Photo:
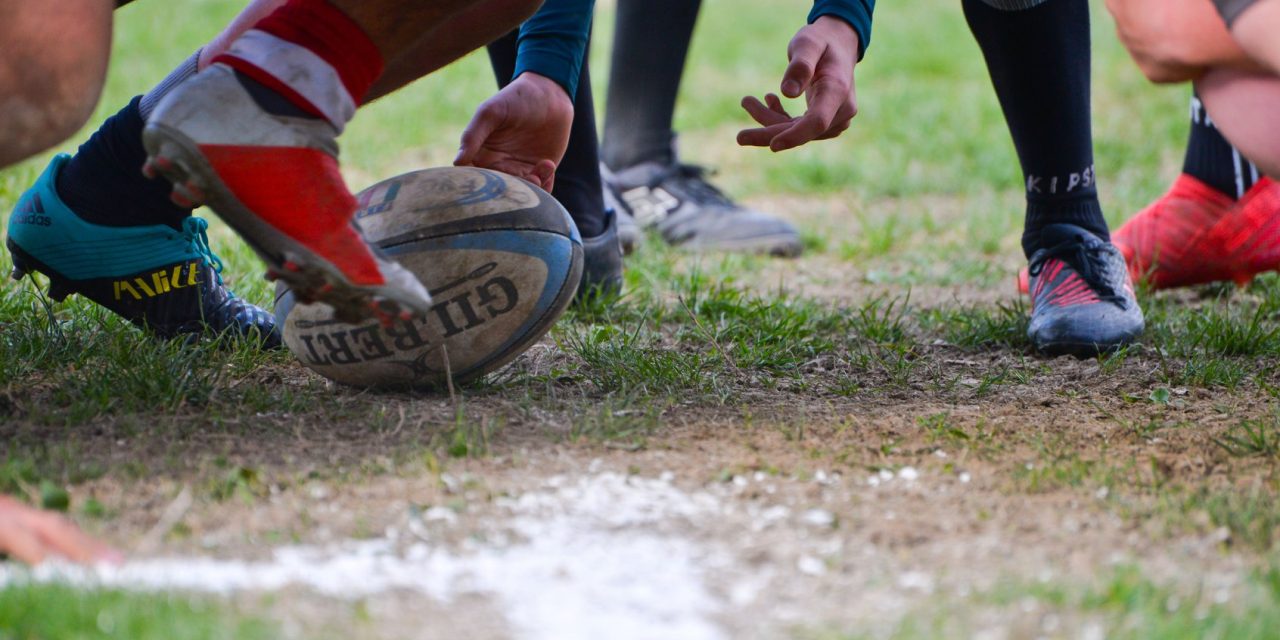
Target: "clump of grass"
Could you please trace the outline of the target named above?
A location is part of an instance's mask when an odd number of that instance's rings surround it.
[[[1029,312],[1023,301],[1019,300],[1012,303],[1000,303],[994,307],[967,306],[930,309],[920,314],[920,320],[929,331],[940,334],[947,343],[970,349],[1000,347],[1021,350],[1027,349],[1031,346],[1026,333],[1029,320]]]
[[[611,392],[641,393],[664,396],[679,396],[708,393],[718,385],[718,357],[700,352],[675,349],[663,344],[659,337],[639,323],[631,327],[595,326],[583,331],[571,331],[561,334],[561,344],[582,360],[585,366],[584,375],[602,391]]]
[[[1275,415],[1271,419],[1253,420],[1245,420],[1238,423],[1221,436],[1213,439],[1214,443],[1233,456],[1242,457],[1259,457],[1280,459],[1280,420]]]
[[[54,638],[152,640],[217,640],[232,638],[249,640],[279,638],[281,632],[262,620],[236,614],[220,604],[171,595],[135,594],[117,590],[83,590],[64,585],[12,583],[0,588],[0,637],[8,640]]]

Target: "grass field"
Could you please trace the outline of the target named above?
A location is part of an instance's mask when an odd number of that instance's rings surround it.
[[[1280,638],[1280,280],[1269,274],[1245,289],[1224,286],[1140,296],[1149,324],[1141,343],[1096,361],[1033,355],[1024,334],[1027,309],[1014,293],[1012,276],[1020,266],[1021,176],[981,59],[955,1],[901,0],[880,7],[873,47],[857,74],[861,113],[845,137],[778,156],[734,146],[741,95],[773,90],[784,65],[783,48],[806,9],[779,0],[706,0],[676,118],[687,160],[713,165],[725,190],[800,225],[808,250],[800,260],[684,255],[650,239],[628,260],[626,297],[610,307],[570,312],[543,343],[454,402],[443,396],[357,392],[332,386],[283,355],[236,344],[162,345],[78,299],[52,305],[30,281],[0,283],[0,490],[66,510],[88,530],[135,554],[134,566],[78,588],[30,582],[22,571],[0,567],[0,639],[84,637],[793,637],[797,638],[936,637]],[[1095,135],[1100,188],[1110,221],[1117,225],[1164,190],[1179,169],[1186,131],[1188,89],[1146,86],[1098,12],[1094,22]],[[470,112],[493,88],[485,58],[474,56],[362,112],[343,139],[345,168],[355,189],[397,173],[449,162]],[[203,0],[135,5],[121,12],[113,70],[96,122],[148,87],[235,13],[238,2]],[[265,305],[271,299],[255,258],[215,221],[213,241],[237,293]],[[0,219],[47,162],[47,156],[0,173]],[[598,99],[606,86],[612,3],[602,2],[592,61]]]

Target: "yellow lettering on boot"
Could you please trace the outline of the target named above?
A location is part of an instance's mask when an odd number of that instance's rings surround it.
[[[120,301],[122,293],[127,293],[137,300],[142,300],[142,297],[129,281],[115,281],[116,299]]]

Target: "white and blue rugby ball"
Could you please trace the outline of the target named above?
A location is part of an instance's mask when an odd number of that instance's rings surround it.
[[[572,301],[581,276],[583,255],[580,234],[564,208],[550,194],[519,178],[486,169],[451,167],[420,170],[389,179],[360,192],[356,221],[368,241],[415,274],[430,291],[435,304],[426,318],[384,327],[372,319],[357,325],[336,322],[328,305],[296,304],[291,290],[277,286],[275,312],[287,346],[307,367],[339,383],[366,388],[440,388],[446,382],[446,361],[455,384],[474,380],[505,365],[543,337]]]

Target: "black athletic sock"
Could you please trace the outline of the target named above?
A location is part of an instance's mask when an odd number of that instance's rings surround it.
[[[1025,179],[1028,205],[1022,244],[1028,257],[1039,248],[1041,228],[1054,223],[1069,223],[1084,227],[1106,241],[1110,237],[1097,196],[1090,123],[1090,41],[1088,0],[1048,0],[1040,4],[1032,0],[962,0],[966,19],[982,50],[1017,151]]]
[[[1184,172],[1229,197],[1237,200],[1256,183],[1260,175],[1256,167],[1239,153],[1221,134],[1211,120],[1197,95],[1193,94],[1190,107],[1190,130],[1183,168]]]
[[[700,0],[618,0],[617,11],[601,154],[609,168],[620,170],[642,162],[655,161],[667,163],[674,161],[673,150],[674,134],[672,126],[676,100],[687,54],[700,6]]]
[[[588,64],[584,60],[574,104],[575,115],[565,156],[557,167],[552,195],[567,209],[582,235],[587,238],[596,237],[605,231],[605,210],[599,164],[599,150]],[[488,46],[490,60],[500,87],[510,83],[515,67],[517,48],[517,33],[513,32]]]
[[[140,96],[135,98],[117,114],[107,119],[63,168],[57,179],[56,190],[67,206],[88,222],[109,226],[129,226],[163,224],[178,229],[191,212],[172,203],[169,198],[171,183],[161,177],[151,181],[140,172],[147,156],[142,140],[143,119],[139,112]]]

